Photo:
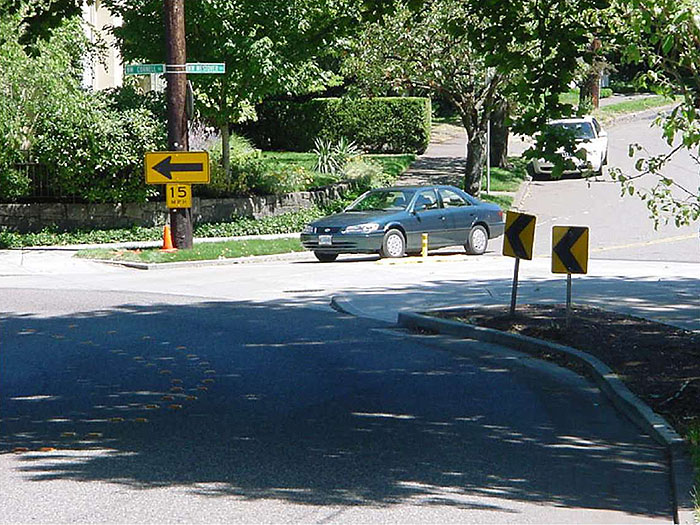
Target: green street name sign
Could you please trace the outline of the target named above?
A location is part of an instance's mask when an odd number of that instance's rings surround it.
[[[161,74],[165,73],[165,64],[132,64],[125,66],[125,75],[138,75],[157,74]]]
[[[225,63],[186,63],[186,73],[191,74],[225,74]]]

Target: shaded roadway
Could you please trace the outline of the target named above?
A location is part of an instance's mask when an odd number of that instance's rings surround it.
[[[437,519],[465,522],[642,521],[646,518],[669,519],[668,475],[663,451],[615,412],[596,387],[573,373],[508,350],[476,342],[414,336],[386,329],[386,325],[292,302],[203,301],[188,297],[130,293],[66,291],[49,299],[42,290],[4,290],[1,368],[2,450],[25,446],[35,453],[0,456],[3,496],[0,506],[3,521],[166,521],[173,519],[201,521],[286,521],[297,519],[424,521]],[[153,509],[144,490],[169,491],[162,508]],[[44,301],[44,314],[28,313],[25,305]],[[38,447],[55,447],[57,451],[37,452]],[[190,504],[205,514],[191,515]]]

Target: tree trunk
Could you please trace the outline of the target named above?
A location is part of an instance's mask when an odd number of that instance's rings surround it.
[[[599,108],[600,91],[599,87],[600,79],[600,73],[593,68],[586,76],[580,88],[579,97],[579,108],[590,108],[585,111]]]
[[[230,183],[230,135],[228,122],[220,126],[221,137],[222,141],[222,165],[225,176],[226,183]]]
[[[590,110],[599,109],[600,93],[600,77],[605,64],[604,60],[600,59],[597,55],[602,46],[601,40],[597,38],[593,38],[588,51],[592,54],[591,62],[583,82],[580,87],[579,98],[579,108],[590,108]]]
[[[486,163],[486,130],[478,128],[470,133],[468,129],[468,139],[464,183],[464,190],[471,195],[479,197],[481,190],[481,185],[483,170]]]
[[[509,129],[506,121],[509,111],[509,105],[506,99],[502,99],[495,107],[491,114],[490,147],[490,163],[492,167],[504,168],[508,168],[508,147]]]

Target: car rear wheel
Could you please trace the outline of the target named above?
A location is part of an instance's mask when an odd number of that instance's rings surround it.
[[[336,260],[339,254],[335,253],[321,252],[315,251],[314,254],[317,259],[321,262],[332,262]]]
[[[387,232],[384,237],[380,253],[381,257],[396,258],[405,256],[405,240],[402,234],[399,230],[393,229]]]
[[[488,244],[488,234],[485,228],[480,225],[476,225],[471,230],[468,235],[467,241],[464,246],[467,253],[471,255],[480,255],[485,252]]]

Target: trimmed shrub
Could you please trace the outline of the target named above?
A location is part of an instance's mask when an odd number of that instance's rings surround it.
[[[427,147],[430,135],[431,117],[430,99],[412,97],[358,98],[325,98],[313,99],[306,102],[269,101],[258,107],[258,121],[248,125],[245,131],[260,148],[268,150],[312,151],[315,139],[319,138],[336,143],[344,137],[352,141],[365,151],[371,153],[423,153]]]

